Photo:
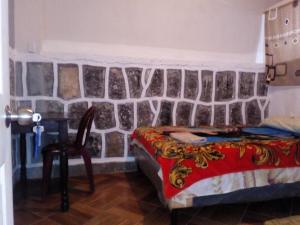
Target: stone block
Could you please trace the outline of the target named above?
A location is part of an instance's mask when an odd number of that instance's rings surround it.
[[[10,94],[11,96],[15,96],[16,94],[16,81],[15,70],[14,61],[10,59],[9,60],[9,76],[10,80],[9,78],[10,82]]]
[[[268,87],[266,83],[266,80],[265,73],[258,73],[257,86],[257,95],[260,96],[267,96],[268,91]]]
[[[242,104],[241,102],[237,102],[229,105],[229,124],[234,126],[239,125],[243,125],[242,108]]]
[[[127,161],[123,162],[109,162],[93,164],[93,168],[94,174],[117,173],[133,172],[137,170],[136,163],[133,161],[125,162]],[[78,172],[79,168],[77,167],[82,167],[82,175],[86,175],[85,168],[83,168],[83,165],[77,165],[75,169],[74,167],[74,176],[78,176]],[[71,173],[70,171],[70,175],[72,175]],[[70,167],[73,168],[74,166]]]
[[[16,112],[17,110],[17,102],[13,99],[11,97],[10,102],[10,107],[13,112]]]
[[[105,73],[106,69],[105,67],[101,67],[88,65],[83,65],[83,77],[84,93],[85,97],[91,97],[104,98],[105,90]]]
[[[253,126],[254,126],[258,125],[261,121],[261,113],[257,100],[253,100],[251,101],[246,103],[245,111],[246,117],[246,125]]]
[[[255,73],[247,72],[240,72],[239,75],[239,84],[238,95],[240,99],[244,99],[249,98],[253,96],[254,96],[255,75]]]
[[[147,84],[150,76],[151,72],[152,69],[146,69],[144,79],[145,84]]]
[[[185,102],[179,102],[177,106],[176,115],[176,125],[181,126],[190,126],[191,124],[191,115],[192,117],[193,104]]]
[[[111,103],[105,102],[97,103],[93,102],[92,105],[96,107],[95,117],[94,119],[95,127],[98,129],[105,129],[114,128],[116,125],[115,114],[114,109],[114,105]]]
[[[110,68],[109,75],[109,85],[108,90],[109,98],[114,99],[125,99],[126,97],[125,81],[123,76],[122,69],[120,68]]]
[[[199,85],[198,75],[198,71],[196,71],[186,70],[185,73],[184,93],[184,98],[191,99],[195,100],[197,97],[199,89],[198,85]]]
[[[162,96],[164,92],[164,70],[160,69],[156,69],[154,72],[153,76],[150,82],[151,82],[146,92],[146,96],[148,97],[157,96]]]
[[[143,88],[141,80],[143,78],[141,77],[143,69],[141,68],[137,68],[131,67],[125,69],[127,75],[129,87],[130,95],[131,98],[140,98]]]
[[[134,119],[134,114],[133,103],[128,103],[124,104],[119,104],[118,107],[118,114],[120,125],[120,129],[126,130],[130,130],[133,129]]]
[[[211,102],[212,100],[213,82],[213,71],[206,70],[202,70],[204,71],[201,71],[202,82],[201,83],[202,86],[201,91],[202,89],[201,93],[200,100],[204,102]]]
[[[268,118],[269,116],[269,103],[268,103],[264,111],[264,118]]]
[[[106,152],[105,156],[108,157],[123,157],[124,155],[124,134],[117,132],[110,132],[112,133],[107,133],[105,137],[106,141]]]
[[[16,62],[15,64],[15,68],[16,84],[16,96],[21,96],[19,97],[23,96],[23,83],[22,74],[23,70],[22,66],[22,62]]]
[[[181,70],[175,69],[168,69],[167,72],[167,96],[170,97],[175,98],[179,98],[181,94]]]
[[[160,112],[158,117],[157,124],[158,125],[172,125],[173,119],[172,120],[172,115],[174,104],[173,102],[167,101],[162,101],[161,104]]]
[[[222,71],[216,73],[216,77],[215,94],[215,100],[218,101],[226,101],[231,100],[235,98],[235,89],[236,73],[233,71]]]
[[[80,94],[79,75],[79,70],[78,65],[74,64],[58,64],[58,97],[62,98],[66,100],[77,98],[80,98]]]
[[[35,111],[39,113],[63,113],[64,111],[64,104],[58,101],[54,100],[37,100],[36,103],[36,107]]]
[[[18,108],[17,106],[18,109],[23,108],[27,108],[32,109],[32,102],[29,100],[21,100],[17,102]]]
[[[226,122],[226,105],[215,105],[214,108],[214,126],[219,127],[225,126]]]
[[[154,107],[155,110],[157,110],[158,102],[157,100],[153,100],[152,103]]]
[[[36,62],[28,62],[27,65],[27,74],[26,78],[28,93],[29,96],[52,96],[53,94],[53,88],[54,78],[53,65],[52,63]]]
[[[125,139],[126,137],[127,139],[127,143],[128,149],[127,156],[130,157],[134,156],[134,154],[131,148],[131,135],[126,135]]]
[[[87,149],[92,157],[98,157],[98,159],[101,155],[102,149],[102,135],[97,133],[91,132],[89,137],[87,141],[86,149]]]
[[[78,129],[80,121],[85,112],[87,111],[88,107],[88,102],[84,101],[86,102],[79,102],[73,103],[68,105],[68,114],[70,118],[69,122],[68,120],[69,126],[69,128],[74,129]]]
[[[138,127],[147,126],[151,126],[152,124],[153,118],[154,120],[154,115],[152,111],[151,110],[150,103],[148,101],[144,101],[142,102],[138,102],[137,105],[137,125]]]
[[[199,105],[198,105],[196,109],[195,118],[195,127],[205,126],[209,126],[211,123],[211,118],[212,108],[211,106]]]

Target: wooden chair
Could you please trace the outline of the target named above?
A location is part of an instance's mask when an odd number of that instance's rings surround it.
[[[90,107],[85,113],[82,118],[80,122],[75,142],[71,143],[72,144],[60,143],[50,144],[46,146],[42,149],[43,159],[43,180],[42,195],[44,198],[47,192],[48,192],[49,182],[51,178],[51,174],[53,161],[54,156],[60,155],[62,149],[66,149],[68,157],[78,156],[82,156],[84,161],[85,166],[89,183],[89,188],[91,193],[95,192],[94,191],[94,186],[93,171],[91,161],[91,157],[89,153],[85,147],[87,143],[90,133],[91,126],[94,118],[95,111],[95,107]]]

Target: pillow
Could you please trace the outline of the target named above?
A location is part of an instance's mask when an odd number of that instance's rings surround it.
[[[300,117],[296,117],[278,116],[274,116],[264,119],[260,125],[261,126],[266,126],[289,131],[296,133],[300,133]]]

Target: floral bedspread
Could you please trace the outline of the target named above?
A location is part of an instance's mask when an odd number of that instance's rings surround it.
[[[199,180],[211,177],[225,174],[250,170],[277,168],[295,167],[300,165],[300,141],[296,138],[256,139],[244,137],[239,141],[229,142],[210,143],[199,145],[187,144],[177,141],[169,136],[164,134],[162,127],[142,127],[136,129],[132,135],[132,139],[138,140],[145,148],[157,161],[161,165],[163,180],[164,192],[165,198],[170,198]]]

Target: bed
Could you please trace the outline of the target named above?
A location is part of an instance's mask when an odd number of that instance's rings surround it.
[[[205,127],[191,128],[163,126],[159,127],[141,127],[136,129],[132,135],[131,149],[134,153],[139,169],[149,178],[156,188],[160,201],[171,210],[171,224],[176,225],[176,212],[182,208],[207,206],[211,205],[257,201],[296,196],[300,196],[300,142],[299,135],[300,131],[296,125],[300,120],[289,118],[288,122],[281,118],[272,118],[263,122],[260,127],[250,128],[217,128]],[[185,136],[181,139],[172,134],[179,134],[181,133],[191,133],[197,136],[194,140],[189,140],[189,136]]]

